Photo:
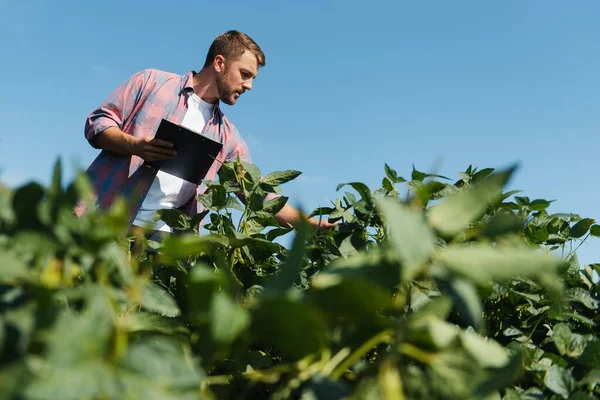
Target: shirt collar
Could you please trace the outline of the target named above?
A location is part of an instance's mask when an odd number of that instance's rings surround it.
[[[180,95],[185,95],[194,92],[193,87],[193,79],[197,72],[193,70],[188,72],[181,77],[181,86]],[[213,115],[221,115],[220,105],[220,101],[218,98],[213,110]]]

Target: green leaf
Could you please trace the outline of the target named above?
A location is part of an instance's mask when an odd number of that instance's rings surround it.
[[[342,277],[358,277],[367,279],[385,288],[392,288],[398,285],[400,276],[396,258],[392,253],[392,249],[385,249],[375,248],[375,249],[359,252],[354,256],[347,258],[339,257],[332,261],[323,269],[322,273],[316,275],[312,284],[317,286],[317,283],[323,287],[331,285],[338,284]],[[324,278],[321,282],[320,278]]]
[[[227,237],[216,235],[207,235],[203,236],[191,235],[167,235],[163,241],[162,254],[165,258],[173,260],[180,259],[186,259],[190,256],[196,254],[207,253],[221,246],[226,246],[230,243]]]
[[[249,313],[233,300],[225,292],[219,292],[214,295],[212,302],[211,311],[212,318],[211,333],[213,338],[217,343],[224,344],[231,344],[250,324],[250,318]]]
[[[199,228],[199,226],[207,215],[209,214],[210,210],[205,210],[201,212],[194,215],[190,220],[190,227],[195,228]]]
[[[342,256],[346,258],[357,255],[359,253],[358,252],[352,243],[352,236],[347,236],[342,242],[339,247],[339,250]]]
[[[515,383],[523,373],[523,351],[518,351],[511,355],[509,361],[503,367],[490,369],[487,378],[478,384],[475,390],[476,398],[481,398],[495,391],[504,389]],[[514,398],[516,400],[521,400],[521,397],[514,393],[514,397],[511,397],[510,392],[510,388],[507,391],[507,396],[503,397],[503,400],[510,400]]]
[[[83,363],[67,366],[54,367],[43,372],[41,377],[33,381],[32,384],[26,387],[25,392],[28,399],[44,400],[49,399],[74,400],[85,399],[110,398],[118,398],[121,393],[118,380],[117,371],[110,365],[99,359],[90,359]]]
[[[62,176],[61,171],[62,171],[60,158],[57,158],[54,165],[52,177],[51,184],[49,188],[49,192],[50,196],[56,198],[62,194]]]
[[[410,323],[409,338],[412,342],[421,345],[428,349],[440,350],[449,346],[459,335],[459,330],[456,326],[431,315],[426,315],[416,319]]]
[[[600,340],[596,339],[591,341],[586,344],[585,349],[581,355],[577,360],[577,362],[589,368],[597,367],[600,363]]]
[[[397,177],[397,172],[393,169],[386,163],[385,162],[384,167],[385,173],[387,178],[392,182],[394,182]]]
[[[273,172],[269,174],[263,178],[262,183],[272,186],[277,186],[281,185],[298,177],[301,173],[300,171],[290,170],[285,170],[283,171],[279,171]]]
[[[309,304],[296,302],[286,298],[275,297],[263,299],[252,311],[252,319],[251,329],[253,333],[252,337],[261,343],[273,346],[286,358],[296,360],[311,353],[318,351],[325,343],[327,331],[327,325],[324,316],[315,308]]]
[[[430,177],[435,177],[449,180],[449,178],[441,175],[425,173],[417,170],[416,170],[414,163],[412,167],[412,172],[411,176],[412,180],[419,181],[423,181],[425,178]]]
[[[586,307],[592,310],[598,310],[600,303],[597,299],[593,298],[591,293],[587,290],[582,288],[570,288],[565,291],[565,296],[568,301],[578,302],[582,304]]]
[[[495,169],[493,168],[485,168],[473,174],[472,183],[475,183],[479,181],[484,179],[492,173],[493,173]]]
[[[253,185],[253,187],[255,187],[260,183],[261,179],[261,173],[258,167],[254,164],[243,161],[241,163],[244,169],[247,173],[250,180]]]
[[[235,180],[235,167],[236,163],[234,162],[224,162],[219,169],[218,174],[219,181],[224,184],[226,183],[224,182],[234,182]]]
[[[274,215],[278,213],[285,205],[288,199],[289,198],[284,196],[281,196],[274,198],[265,202],[264,206],[263,207],[263,211]]]
[[[240,203],[237,197],[234,197],[228,196],[224,205],[223,208],[230,209],[235,209],[240,211],[244,211],[243,207]]]
[[[505,211],[500,211],[493,216],[486,224],[482,232],[483,235],[487,237],[493,238],[510,233],[517,232],[523,228],[524,220],[511,212]]]
[[[39,227],[39,221],[37,213],[38,205],[44,197],[44,190],[41,185],[34,183],[29,183],[19,188],[14,192],[12,202],[12,207],[17,217],[18,222],[20,229],[35,229]]]
[[[268,241],[273,241],[277,238],[286,234],[292,231],[294,229],[292,228],[275,228],[270,230],[266,233],[266,237]]]
[[[188,277],[188,288],[187,295],[189,302],[191,318],[198,324],[208,323],[211,317],[210,314],[212,307],[212,300],[215,294],[223,288],[227,288],[229,283],[227,277],[224,273],[215,270],[203,264],[196,264],[190,271]]]
[[[451,298],[448,296],[443,295],[433,298],[418,309],[413,313],[412,318],[416,320],[424,316],[428,315],[436,317],[442,320],[446,320],[451,311],[452,311],[453,305]]]
[[[277,275],[268,280],[265,286],[265,292],[278,292],[287,291],[297,280],[303,267],[306,241],[308,230],[307,222],[303,220],[300,224],[296,235],[288,258]]]
[[[580,381],[579,384],[582,385],[599,385],[600,383],[600,369],[593,369],[587,373]]]
[[[121,315],[119,319],[118,326],[131,333],[140,332],[155,332],[170,335],[185,331],[184,327],[177,324],[176,319],[166,318],[156,314],[144,311]]]
[[[482,243],[469,246],[452,245],[437,251],[434,258],[453,272],[471,279],[482,285],[489,285],[492,280],[500,281],[509,279],[519,276],[532,276],[544,272],[556,272],[565,263],[560,259],[551,255],[522,248],[501,248]]]
[[[513,191],[509,191],[502,194],[501,199],[503,201],[510,197],[511,196],[518,193],[523,192],[520,190],[511,190]]]
[[[199,388],[204,376],[203,372],[199,369],[191,358],[189,346],[182,344],[173,338],[165,337],[146,337],[131,345],[126,357],[121,363],[122,368],[126,369],[127,373],[122,374],[125,386],[123,393],[127,393],[127,389],[133,390],[129,393],[135,393],[141,398],[148,398],[142,395],[147,389],[150,393],[151,398],[160,398],[161,396],[153,392],[159,388],[176,391],[191,390]]]
[[[405,205],[389,198],[377,199],[377,205],[390,228],[391,244],[395,249],[402,262],[402,269],[401,276],[403,281],[407,282],[413,279],[418,273],[419,269],[427,260],[434,250],[435,246],[435,237],[433,233],[426,224],[423,216]]]
[[[53,366],[72,367],[78,364],[100,359],[105,357],[113,327],[112,321],[114,314],[108,299],[101,294],[92,294],[83,313],[77,313],[69,310],[62,313],[56,323],[52,333],[48,338],[48,361]]]
[[[367,201],[370,204],[372,201],[372,194],[368,186],[365,184],[361,182],[350,182],[348,183],[343,183],[339,184],[336,188],[336,191],[338,191],[342,188],[348,185],[352,187],[354,189],[361,195],[362,199]]]
[[[249,219],[246,224],[246,227],[248,235],[254,235],[259,233],[262,232],[265,227],[265,226],[260,223],[257,219]]]
[[[475,330],[479,330],[482,326],[483,312],[480,299],[475,287],[472,283],[464,279],[459,278],[455,278],[443,285],[448,291],[454,302],[460,318],[467,325],[472,326]]]
[[[412,180],[421,181],[428,175],[422,172],[417,170],[416,169],[413,163],[411,177]]]
[[[248,203],[250,210],[255,211],[259,211],[263,209],[264,203],[264,197],[259,194],[260,193],[254,192],[250,195],[250,197]]]
[[[335,322],[340,320],[372,323],[382,309],[391,306],[390,296],[384,288],[371,281],[366,277],[361,276],[360,272],[353,274],[346,270],[340,271],[324,272],[316,275],[312,282],[308,295],[312,303],[316,304],[320,310]],[[363,296],[368,292],[368,297]]]
[[[311,218],[318,215],[328,215],[335,211],[335,208],[327,207],[321,207],[317,208],[310,213],[308,217]]]
[[[406,182],[406,179],[403,178],[398,176],[396,171],[390,167],[386,162],[384,166],[385,173],[387,178],[392,182],[390,183],[399,183]]]
[[[595,222],[595,220],[590,218],[584,218],[579,221],[571,227],[569,233],[569,237],[575,238],[579,238],[586,234],[591,227]]]
[[[501,193],[502,188],[506,183],[514,171],[514,167],[506,171],[495,174],[482,181],[475,184],[469,188],[461,191],[442,202],[433,206],[428,209],[428,219],[431,225],[443,235],[447,237],[452,237],[464,230],[473,222],[481,217],[486,211],[487,207],[500,200]]]
[[[553,365],[547,370],[544,378],[544,382],[547,387],[555,393],[561,396],[566,399],[568,398],[570,394],[574,391],[575,387],[575,381],[571,374],[566,370],[560,367]]]
[[[154,213],[154,221],[162,220],[170,227],[179,230],[189,229],[191,225],[191,217],[186,214],[182,211],[178,209],[161,209]]]
[[[392,192],[394,189],[393,183],[388,179],[390,178],[385,177],[382,181],[382,187],[388,192]]]
[[[178,317],[181,313],[174,298],[158,285],[150,281],[149,281],[143,286],[140,302],[145,309],[159,313],[161,315],[168,317]]]
[[[557,349],[561,355],[565,355],[569,347],[571,340],[571,331],[569,327],[565,324],[560,323],[553,327],[553,335],[552,339]]]
[[[1,367],[0,365],[0,392],[2,400],[10,400],[22,397],[23,387],[23,381],[29,370],[25,360],[21,359],[20,361],[9,363],[5,361]],[[45,393],[46,397],[47,393]]]
[[[507,350],[494,340],[485,338],[473,332],[467,331],[462,331],[460,335],[462,343],[465,348],[476,361],[484,368],[500,368],[506,365],[509,360]]]
[[[590,227],[590,234],[595,237],[600,237],[600,225],[595,224]]]
[[[21,260],[15,253],[4,250],[0,252],[0,269],[3,271],[0,275],[0,282],[11,283],[17,280],[27,280],[33,278],[23,260]]]
[[[529,205],[531,209],[536,211],[540,211],[544,210],[550,206],[551,202],[546,200],[541,199],[537,199],[532,201]]]

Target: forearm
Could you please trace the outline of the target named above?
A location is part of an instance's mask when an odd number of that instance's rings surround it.
[[[116,153],[126,155],[136,155],[136,145],[139,139],[122,131],[116,127],[109,127],[97,135],[92,139],[94,144],[101,149],[107,150]]]
[[[301,212],[288,204],[285,204],[283,208],[274,216],[279,223],[281,225],[285,227],[290,226],[297,227],[302,217],[303,218],[307,218],[307,215]]]
[[[328,229],[337,225],[339,223],[329,223],[328,218],[316,217],[311,218],[306,214],[296,209],[288,204],[284,204],[286,205],[275,215],[275,219],[284,227],[293,226],[291,227],[298,228],[303,219],[307,220],[309,226],[318,229]]]

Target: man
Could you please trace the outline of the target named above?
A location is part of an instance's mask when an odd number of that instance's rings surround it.
[[[154,225],[153,229],[162,232],[171,232],[171,228],[161,221],[155,224],[152,217],[156,209],[177,208],[190,215],[201,212],[202,207],[195,198],[206,190],[206,185],[196,185],[149,166],[145,161],[163,160],[175,155],[170,143],[154,138],[158,126],[163,118],[206,136],[223,144],[223,148],[204,179],[214,180],[222,162],[233,161],[238,157],[244,161],[251,162],[249,150],[237,129],[225,116],[220,107],[220,102],[233,106],[242,94],[251,89],[259,68],[265,65],[265,57],[259,46],[247,35],[238,31],[229,31],[218,36],[210,46],[203,68],[198,72],[192,71],[182,76],[153,69],[146,69],[133,75],[110,95],[87,119],[85,127],[85,136],[91,146],[102,150],[87,170],[95,191],[95,202],[101,208],[108,208],[119,194],[125,196],[132,204],[129,224],[139,227]],[[288,204],[275,216],[280,224],[296,226],[302,216],[299,211]],[[312,217],[309,224],[318,228],[330,228],[332,224]],[[85,212],[87,206],[82,202],[75,211],[79,214]]]

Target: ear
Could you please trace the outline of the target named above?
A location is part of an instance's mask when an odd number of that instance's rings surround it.
[[[214,67],[216,72],[223,72],[225,69],[225,59],[222,55],[218,55],[214,57],[213,65]]]

